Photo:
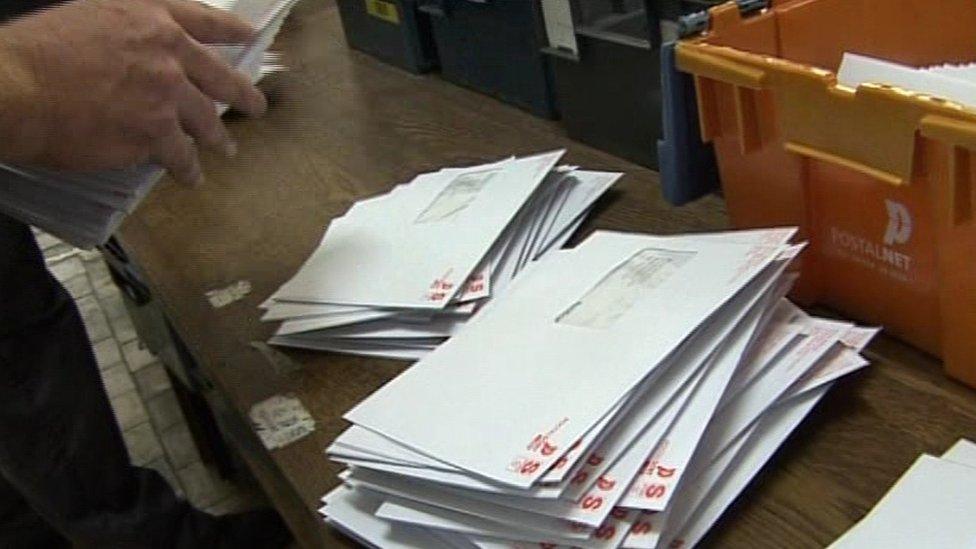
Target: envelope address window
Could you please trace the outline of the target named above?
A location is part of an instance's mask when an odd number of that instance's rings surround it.
[[[615,267],[590,289],[586,294],[557,317],[557,323],[592,329],[607,329],[629,310],[644,294],[655,289],[667,280],[695,255],[695,252],[685,252],[648,248],[639,251]]]
[[[453,220],[463,211],[473,203],[489,181],[498,174],[498,169],[465,174],[459,176],[448,184],[420,214],[414,222],[418,224],[444,222]]]

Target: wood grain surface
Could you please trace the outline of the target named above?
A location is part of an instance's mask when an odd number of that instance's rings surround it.
[[[288,20],[277,44],[291,70],[264,82],[273,106],[262,120],[231,118],[228,123],[240,146],[236,159],[205,157],[206,185],[192,188],[162,184],[124,225],[119,237],[142,268],[169,317],[227,403],[221,414],[230,421],[234,441],[305,547],[333,547],[353,544],[323,524],[315,512],[320,497],[336,484],[337,467],[326,460],[323,450],[346,426],[340,415],[403,369],[405,363],[308,352],[285,351],[301,369],[288,374],[278,373],[249,342],[267,340],[276,326],[260,322],[258,304],[294,273],[321,237],[330,219],[343,213],[354,201],[384,191],[422,171],[567,147],[566,161],[592,169],[620,170],[628,173],[579,234],[598,228],[664,233],[722,229],[728,223],[720,197],[710,197],[683,208],[672,208],[662,201],[656,173],[567,140],[556,124],[540,120],[486,97],[444,82],[436,76],[414,76],[346,48],[336,9],[331,0],[304,0]],[[961,436],[976,438],[976,393],[943,377],[938,362],[886,337],[869,347],[870,369],[839,383],[722,520],[704,543],[723,547],[818,547],[829,543],[864,514],[922,451],[940,453]],[[246,411],[258,401],[282,392],[297,395],[318,422],[314,435],[274,452],[265,452],[246,424]],[[249,297],[221,309],[211,308],[203,293],[243,279],[254,287]],[[486,351],[504,341],[484,341]]]

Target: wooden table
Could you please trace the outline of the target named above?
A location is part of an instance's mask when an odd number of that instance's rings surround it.
[[[241,147],[236,159],[205,158],[208,182],[198,190],[163,184],[125,224],[120,239],[137,261],[171,321],[228,405],[217,412],[233,426],[231,438],[305,547],[333,546],[351,543],[324,525],[315,513],[320,497],[336,484],[337,467],[326,460],[322,450],[345,426],[341,414],[403,369],[405,363],[307,352],[286,352],[301,370],[279,374],[249,342],[267,340],[275,326],[260,322],[258,304],[295,272],[320,238],[328,222],[356,200],[387,189],[422,171],[566,147],[568,162],[592,168],[628,172],[613,195],[604,200],[582,234],[596,227],[665,233],[724,228],[727,221],[720,198],[710,197],[684,208],[671,208],[661,200],[657,174],[565,139],[556,124],[539,120],[487,97],[453,86],[434,76],[415,77],[346,48],[336,10],[331,0],[307,0],[298,6],[277,43],[292,70],[265,83],[273,101],[269,114],[261,120],[234,119],[229,124]],[[976,394],[942,376],[938,362],[895,341],[883,337],[867,350],[874,366],[838,384],[714,530],[707,542],[724,547],[816,547],[830,542],[866,512],[921,452],[941,452],[962,435],[976,439]],[[316,419],[318,427],[314,435],[274,452],[265,452],[246,423],[246,411],[255,403],[281,392],[297,395]],[[254,290],[245,299],[218,310],[210,306],[203,293],[242,280],[250,281]]]

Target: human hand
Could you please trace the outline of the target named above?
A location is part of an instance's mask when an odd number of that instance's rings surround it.
[[[203,180],[195,141],[234,154],[235,146],[213,103],[218,100],[251,115],[261,115],[267,108],[264,96],[243,73],[235,70],[202,44],[213,43],[248,43],[256,31],[233,15],[189,0],[77,0],[0,25],[0,160],[70,170],[95,170],[126,167],[149,161],[161,164],[180,181],[197,183]]]

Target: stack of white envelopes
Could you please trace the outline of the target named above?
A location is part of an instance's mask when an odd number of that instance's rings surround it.
[[[67,172],[0,164],[0,212],[26,223],[36,226],[78,247],[88,248],[104,243],[115,231],[127,215],[132,212],[163,176],[162,168],[150,164],[124,169],[92,173]],[[297,0],[251,0],[221,1],[211,0],[210,4],[233,11],[259,29],[257,39],[250,45],[216,45],[210,46],[234,66],[257,81],[266,74],[282,70],[276,54],[267,51],[291,8]],[[221,113],[227,106],[215,105]]]
[[[518,547],[520,543],[589,548],[647,548],[696,543],[838,378],[867,365],[858,352],[877,332],[847,323],[810,317],[783,298],[796,276],[786,269],[803,246],[789,246],[793,229],[666,237],[597,231],[574,249],[561,250],[528,266],[501,298],[492,301],[461,331],[345,415],[352,425],[326,450],[331,459],[346,465],[341,486],[324,497],[321,512],[329,523],[369,545],[379,547]]]
[[[488,301],[503,294],[515,278],[527,265],[560,249],[586,217],[595,202],[622,175],[617,173],[587,171],[557,164],[564,151],[559,151],[465,168],[449,168],[419,176],[385,194],[355,203],[344,216],[333,220],[320,244],[297,273],[264,304],[266,321],[283,321],[270,343],[278,345],[411,360],[419,359],[460,330]]]

